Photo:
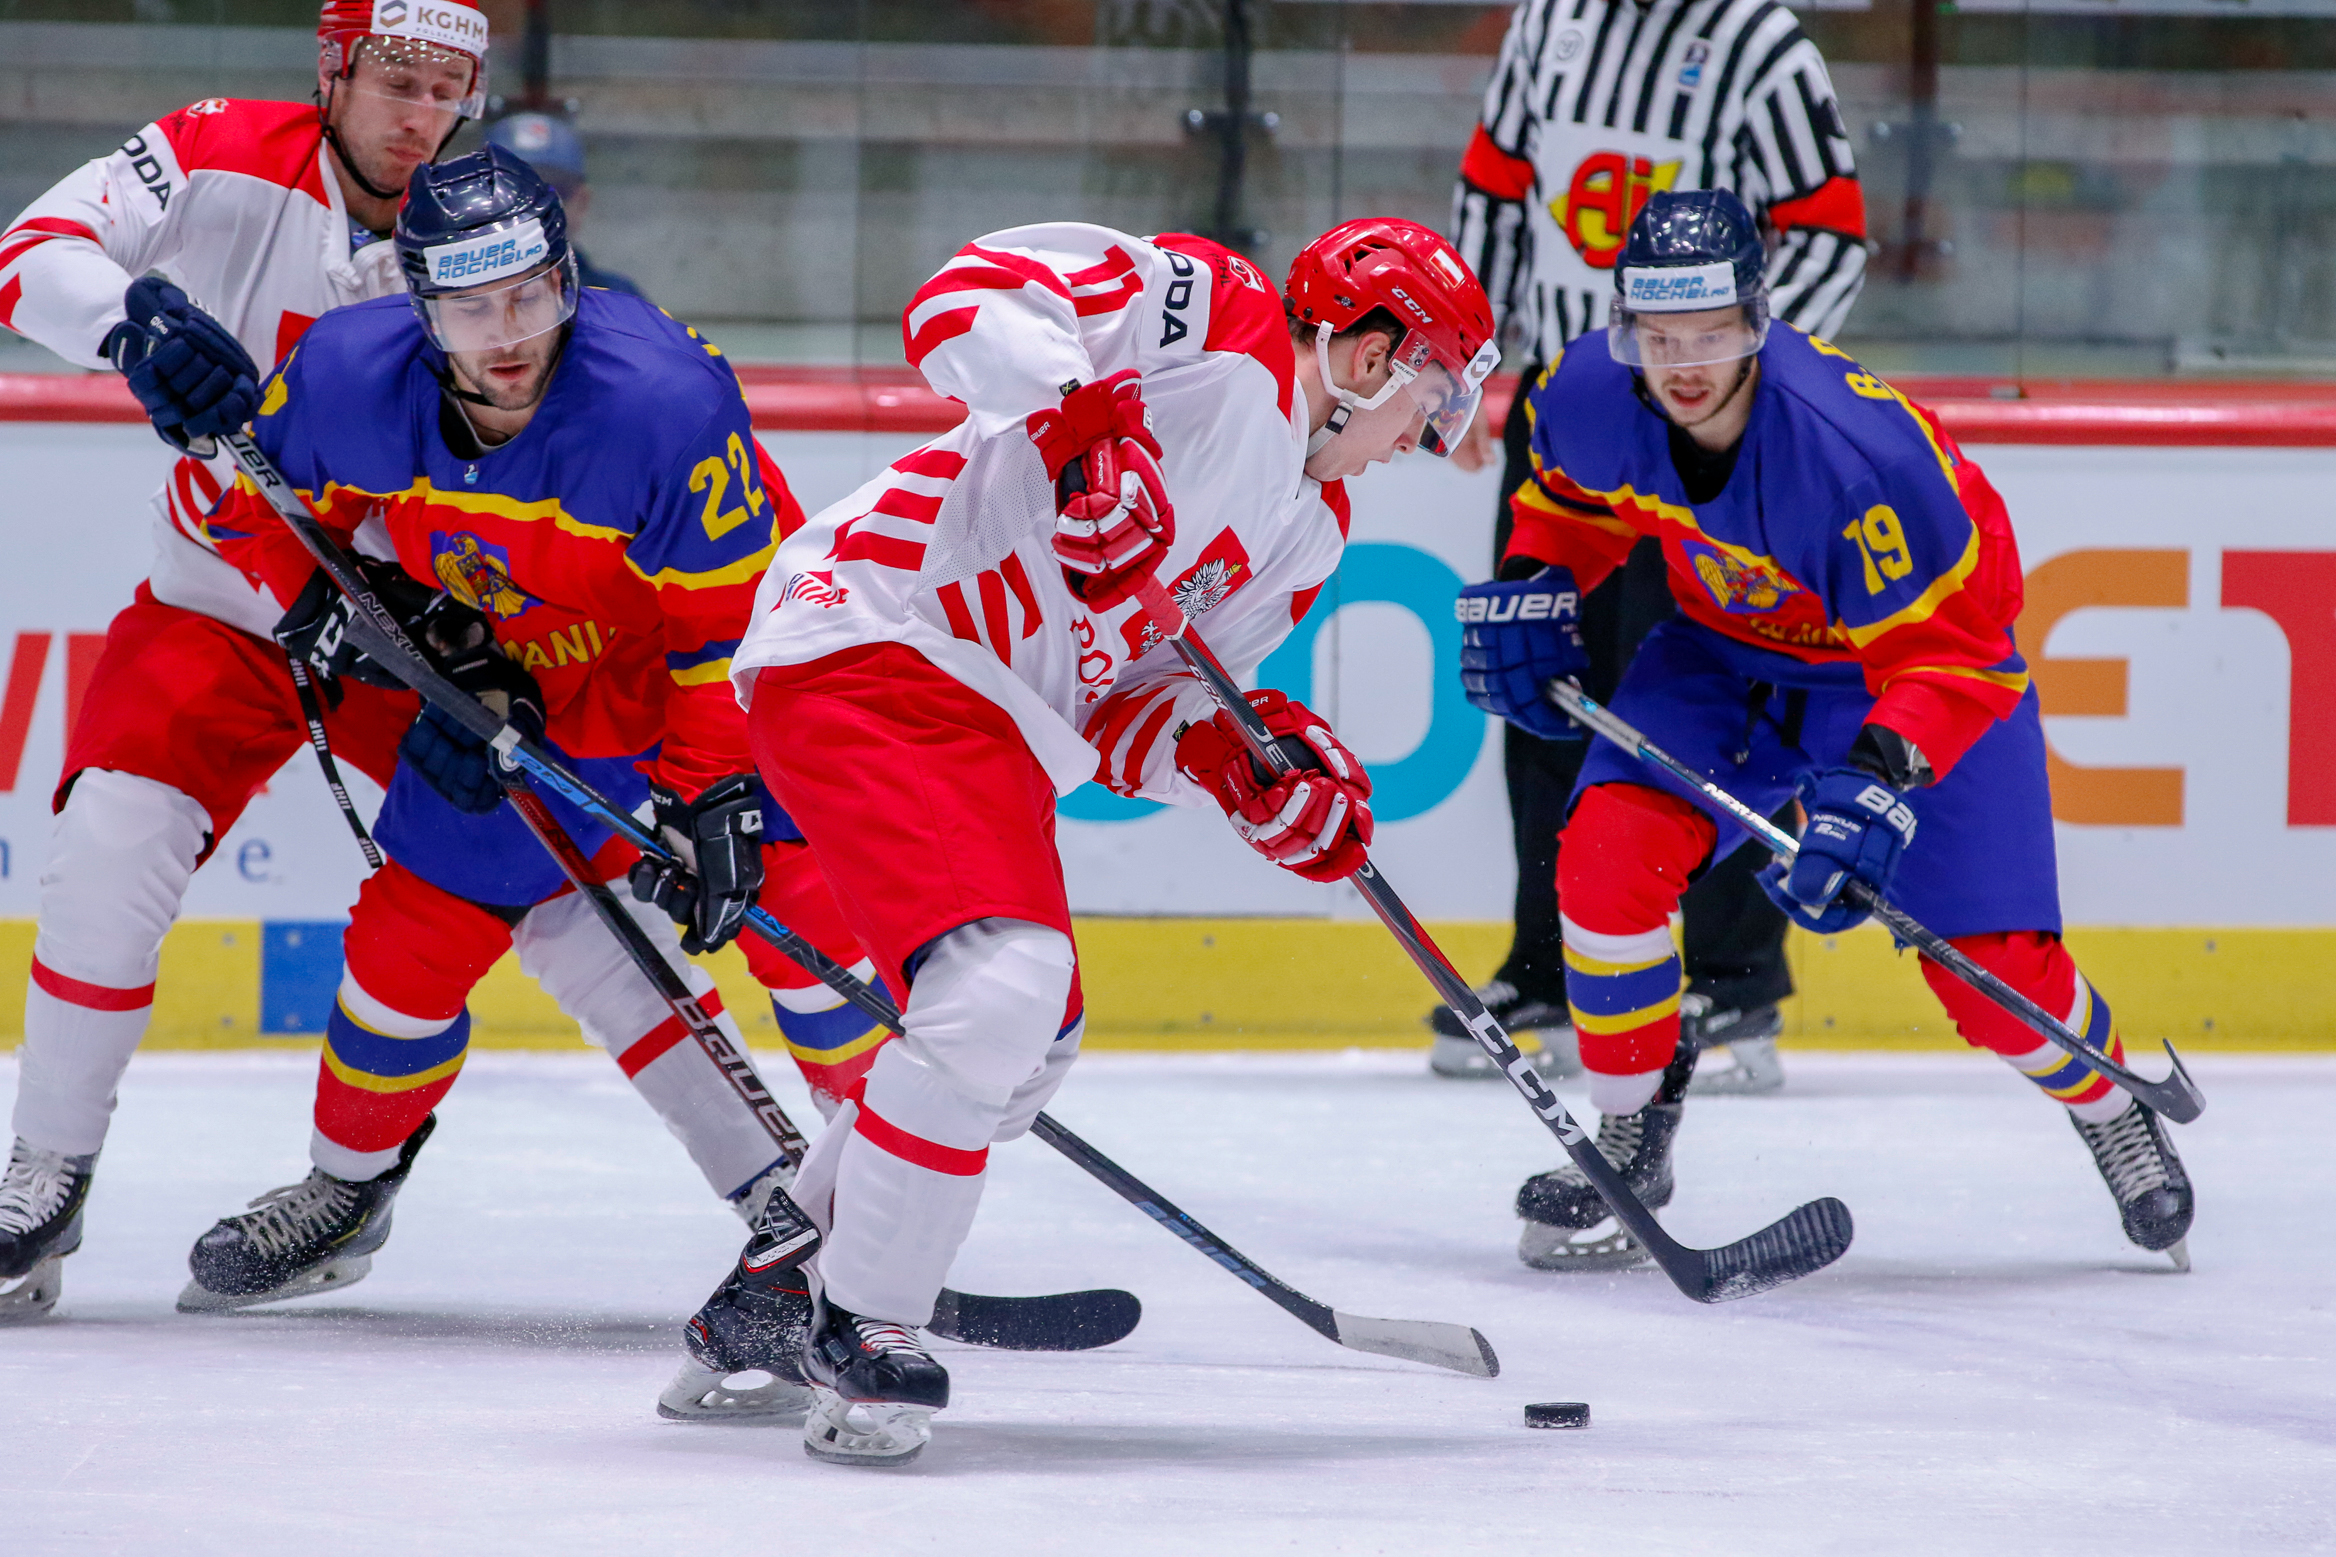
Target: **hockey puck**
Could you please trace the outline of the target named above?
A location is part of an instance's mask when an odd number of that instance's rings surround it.
[[[1524,1409],[1525,1424],[1530,1428],[1549,1429],[1566,1429],[1585,1428],[1590,1425],[1590,1409],[1588,1404],[1580,1402],[1545,1402],[1528,1404]]]

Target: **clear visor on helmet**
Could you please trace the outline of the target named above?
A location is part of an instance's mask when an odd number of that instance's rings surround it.
[[[1641,370],[1690,367],[1733,362],[1757,353],[1763,347],[1770,323],[1766,294],[1762,293],[1742,302],[1685,311],[1631,309],[1619,296],[1613,302],[1607,334],[1610,354],[1615,361]]]
[[[486,95],[484,61],[464,51],[411,38],[370,35],[356,41],[354,63],[341,89],[358,95],[428,109],[442,116],[449,132],[456,118],[477,119],[483,115]]]
[[[1368,399],[1344,392],[1340,397],[1355,410],[1375,410],[1401,391],[1424,418],[1420,445],[1438,456],[1449,456],[1471,423],[1481,400],[1482,384],[1498,361],[1498,347],[1489,341],[1468,362],[1453,362],[1423,331],[1410,330],[1389,361],[1390,381]],[[1324,383],[1335,384],[1329,368],[1326,348],[1332,332],[1326,324],[1318,334],[1317,346]]]
[[[572,248],[560,261],[514,281],[438,296],[416,298],[434,344],[447,354],[486,353],[529,340],[564,325],[575,313],[577,290],[576,264]]]

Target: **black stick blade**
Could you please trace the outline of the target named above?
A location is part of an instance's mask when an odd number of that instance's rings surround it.
[[[1143,1307],[1135,1294],[1119,1289],[1102,1289],[1032,1296],[1005,1297],[963,1293],[943,1289],[928,1330],[946,1339],[987,1348],[1020,1351],[1083,1351],[1108,1345],[1127,1337],[1139,1324]]]
[[[1704,1289],[1690,1295],[1705,1303],[1718,1303],[1753,1295],[1812,1274],[1835,1261],[1849,1249],[1855,1232],[1848,1207],[1837,1198],[1825,1197],[1803,1205],[1772,1225],[1725,1247],[1703,1251]]]

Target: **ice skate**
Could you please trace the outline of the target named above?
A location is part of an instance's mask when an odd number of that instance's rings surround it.
[[[1756,1095],[1781,1090],[1785,1077],[1777,1051],[1777,1038],[1783,1026],[1779,1007],[1773,1003],[1750,1008],[1714,1010],[1709,996],[1689,994],[1682,997],[1682,1032],[1699,1050],[1699,1064],[1687,1090],[1694,1095]],[[1726,1051],[1727,1063],[1715,1063],[1715,1051]]]
[[[857,1315],[821,1300],[817,1307],[804,1352],[803,1374],[815,1389],[805,1426],[804,1447],[808,1456],[832,1463],[888,1468],[910,1464],[931,1439],[930,1416],[949,1404],[948,1372],[925,1350],[910,1327]]]
[[[1476,990],[1478,997],[1537,1070],[1546,1077],[1571,1077],[1581,1069],[1569,1009],[1564,1003],[1522,997],[1515,986],[1497,978]],[[1431,1073],[1451,1079],[1500,1079],[1501,1072],[1448,1007],[1438,1006],[1429,1014],[1428,1023],[1436,1035],[1430,1055]]]
[[[70,1156],[33,1147],[20,1138],[15,1141],[0,1188],[0,1325],[37,1319],[51,1312],[60,1294],[62,1260],[80,1247],[84,1209],[97,1154]]]
[[[394,1199],[436,1121],[433,1113],[402,1145],[397,1163],[378,1178],[362,1182],[345,1181],[316,1168],[300,1183],[273,1190],[251,1202],[250,1212],[222,1220],[195,1242],[188,1260],[193,1279],[182,1291],[175,1306],[183,1313],[228,1311],[353,1285],[369,1273],[372,1255],[388,1240]]]
[[[1535,1269],[1577,1271],[1625,1269],[1648,1260],[1647,1250],[1612,1217],[1602,1197],[1571,1160],[1558,1168],[1529,1178],[1519,1189],[1515,1208],[1525,1223],[1519,1242],[1519,1259]],[[1635,1114],[1603,1116],[1594,1144],[1602,1157],[1621,1175],[1627,1187],[1652,1211],[1668,1205],[1674,1190],[1671,1151],[1683,1110],[1680,1100],[1693,1064],[1694,1052],[1683,1040],[1654,1098]]]
[[[2119,1209],[2126,1237],[2142,1249],[2166,1253],[2180,1271],[2190,1269],[2185,1239],[2194,1214],[2194,1192],[2159,1115],[2138,1100],[2106,1124],[2091,1124],[2071,1115],[2072,1123],[2087,1145]]]
[[[659,1416],[681,1421],[754,1421],[801,1418],[813,1398],[802,1372],[803,1351],[813,1305],[801,1265],[818,1246],[818,1230],[785,1192],[772,1185],[764,1215],[730,1273],[685,1328],[685,1363],[657,1400]]]

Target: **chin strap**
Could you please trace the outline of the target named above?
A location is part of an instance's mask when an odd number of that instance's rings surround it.
[[[1325,320],[1318,328],[1314,349],[1320,380],[1337,402],[1324,425],[1310,436],[1307,447],[1308,458],[1318,453],[1347,426],[1354,412],[1374,410],[1386,404],[1413,375],[1403,371],[1390,360],[1390,380],[1375,395],[1365,398],[1339,384],[1328,361],[1327,346],[1334,334],[1333,326]]]

